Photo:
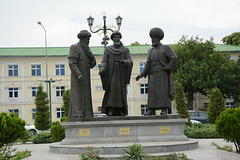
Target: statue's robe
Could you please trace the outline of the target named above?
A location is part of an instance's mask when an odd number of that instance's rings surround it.
[[[123,113],[127,114],[128,112],[127,100],[126,95],[127,84],[129,84],[132,70],[133,63],[131,58],[129,49],[125,47],[121,44],[121,46],[117,48],[113,45],[106,47],[104,51],[104,55],[102,59],[101,67],[104,71],[101,75],[102,84],[105,91],[105,92],[102,104],[102,113],[108,113],[108,107],[119,108]],[[121,64],[118,60],[123,60],[126,62],[125,65]]]
[[[171,107],[171,101],[173,94],[174,90],[174,86],[172,77],[171,72],[175,65],[177,61],[177,56],[169,45],[164,45],[160,43],[155,47],[151,48],[150,48],[148,52],[148,56],[146,64],[141,74],[145,77],[149,76],[148,77],[148,108],[151,109],[160,109],[167,108]],[[166,70],[162,68],[167,68],[167,70]]]
[[[71,72],[71,79],[70,100],[69,113],[68,117],[70,118],[79,117],[92,117],[93,115],[92,102],[91,91],[90,70],[92,68],[96,65],[96,61],[93,55],[91,57],[87,55],[87,54],[83,49],[81,45],[81,42],[78,43],[73,45],[70,48],[69,56],[68,57],[69,61],[69,65]],[[77,77],[82,74],[83,80],[79,80]],[[90,54],[92,54],[91,52],[90,50]]]

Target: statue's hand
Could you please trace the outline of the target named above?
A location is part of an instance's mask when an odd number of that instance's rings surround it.
[[[140,75],[142,74],[139,75],[135,78],[136,80],[137,81],[144,76]]]
[[[84,76],[80,75],[76,78],[80,81],[83,81],[83,77]]]
[[[125,60],[119,60],[119,61],[123,67],[126,67],[127,65],[127,61]]]
[[[104,68],[103,67],[99,69],[99,75],[100,75],[104,72]]]
[[[162,70],[167,71],[171,70],[170,69],[170,66],[168,65],[164,65],[166,66],[162,67]]]

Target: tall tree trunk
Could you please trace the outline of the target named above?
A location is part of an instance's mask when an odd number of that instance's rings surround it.
[[[187,98],[188,102],[188,110],[193,110],[193,105],[194,95],[194,91],[191,90],[188,94]]]

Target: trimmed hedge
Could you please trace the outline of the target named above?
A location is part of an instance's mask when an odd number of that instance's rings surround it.
[[[45,132],[41,132],[39,133],[33,137],[33,143],[37,144],[42,143],[52,143],[53,141],[51,134],[52,133]]]
[[[185,125],[184,128],[184,133],[187,137],[192,138],[222,138],[217,132],[215,129],[215,125],[211,124],[192,124],[192,126],[190,127]]]

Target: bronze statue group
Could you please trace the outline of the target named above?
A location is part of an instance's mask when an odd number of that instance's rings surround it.
[[[121,40],[122,36],[119,31],[114,31],[111,36],[111,40],[113,41],[113,45],[107,46],[105,49],[101,64],[99,66],[99,74],[101,78],[103,88],[105,92],[102,103],[102,112],[109,116],[124,116],[128,114],[126,90],[127,86],[130,82],[133,63],[129,49],[122,44]],[[152,48],[149,49],[145,67],[141,73],[136,77],[136,81],[143,77],[148,77],[148,101],[147,105],[149,109],[146,115],[155,115],[155,110],[161,110],[161,115],[167,114],[167,110],[171,107],[171,99],[174,91],[174,87],[171,72],[177,61],[177,56],[169,45],[163,45],[161,41],[165,35],[161,28],[156,27],[151,29],[149,34],[152,41]],[[90,69],[96,65],[96,60],[89,47],[89,41],[92,34],[86,30],[82,30],[77,36],[79,39],[78,43],[71,45],[68,59],[71,72],[71,86],[70,95],[69,118],[88,117],[93,117],[90,77]]]

